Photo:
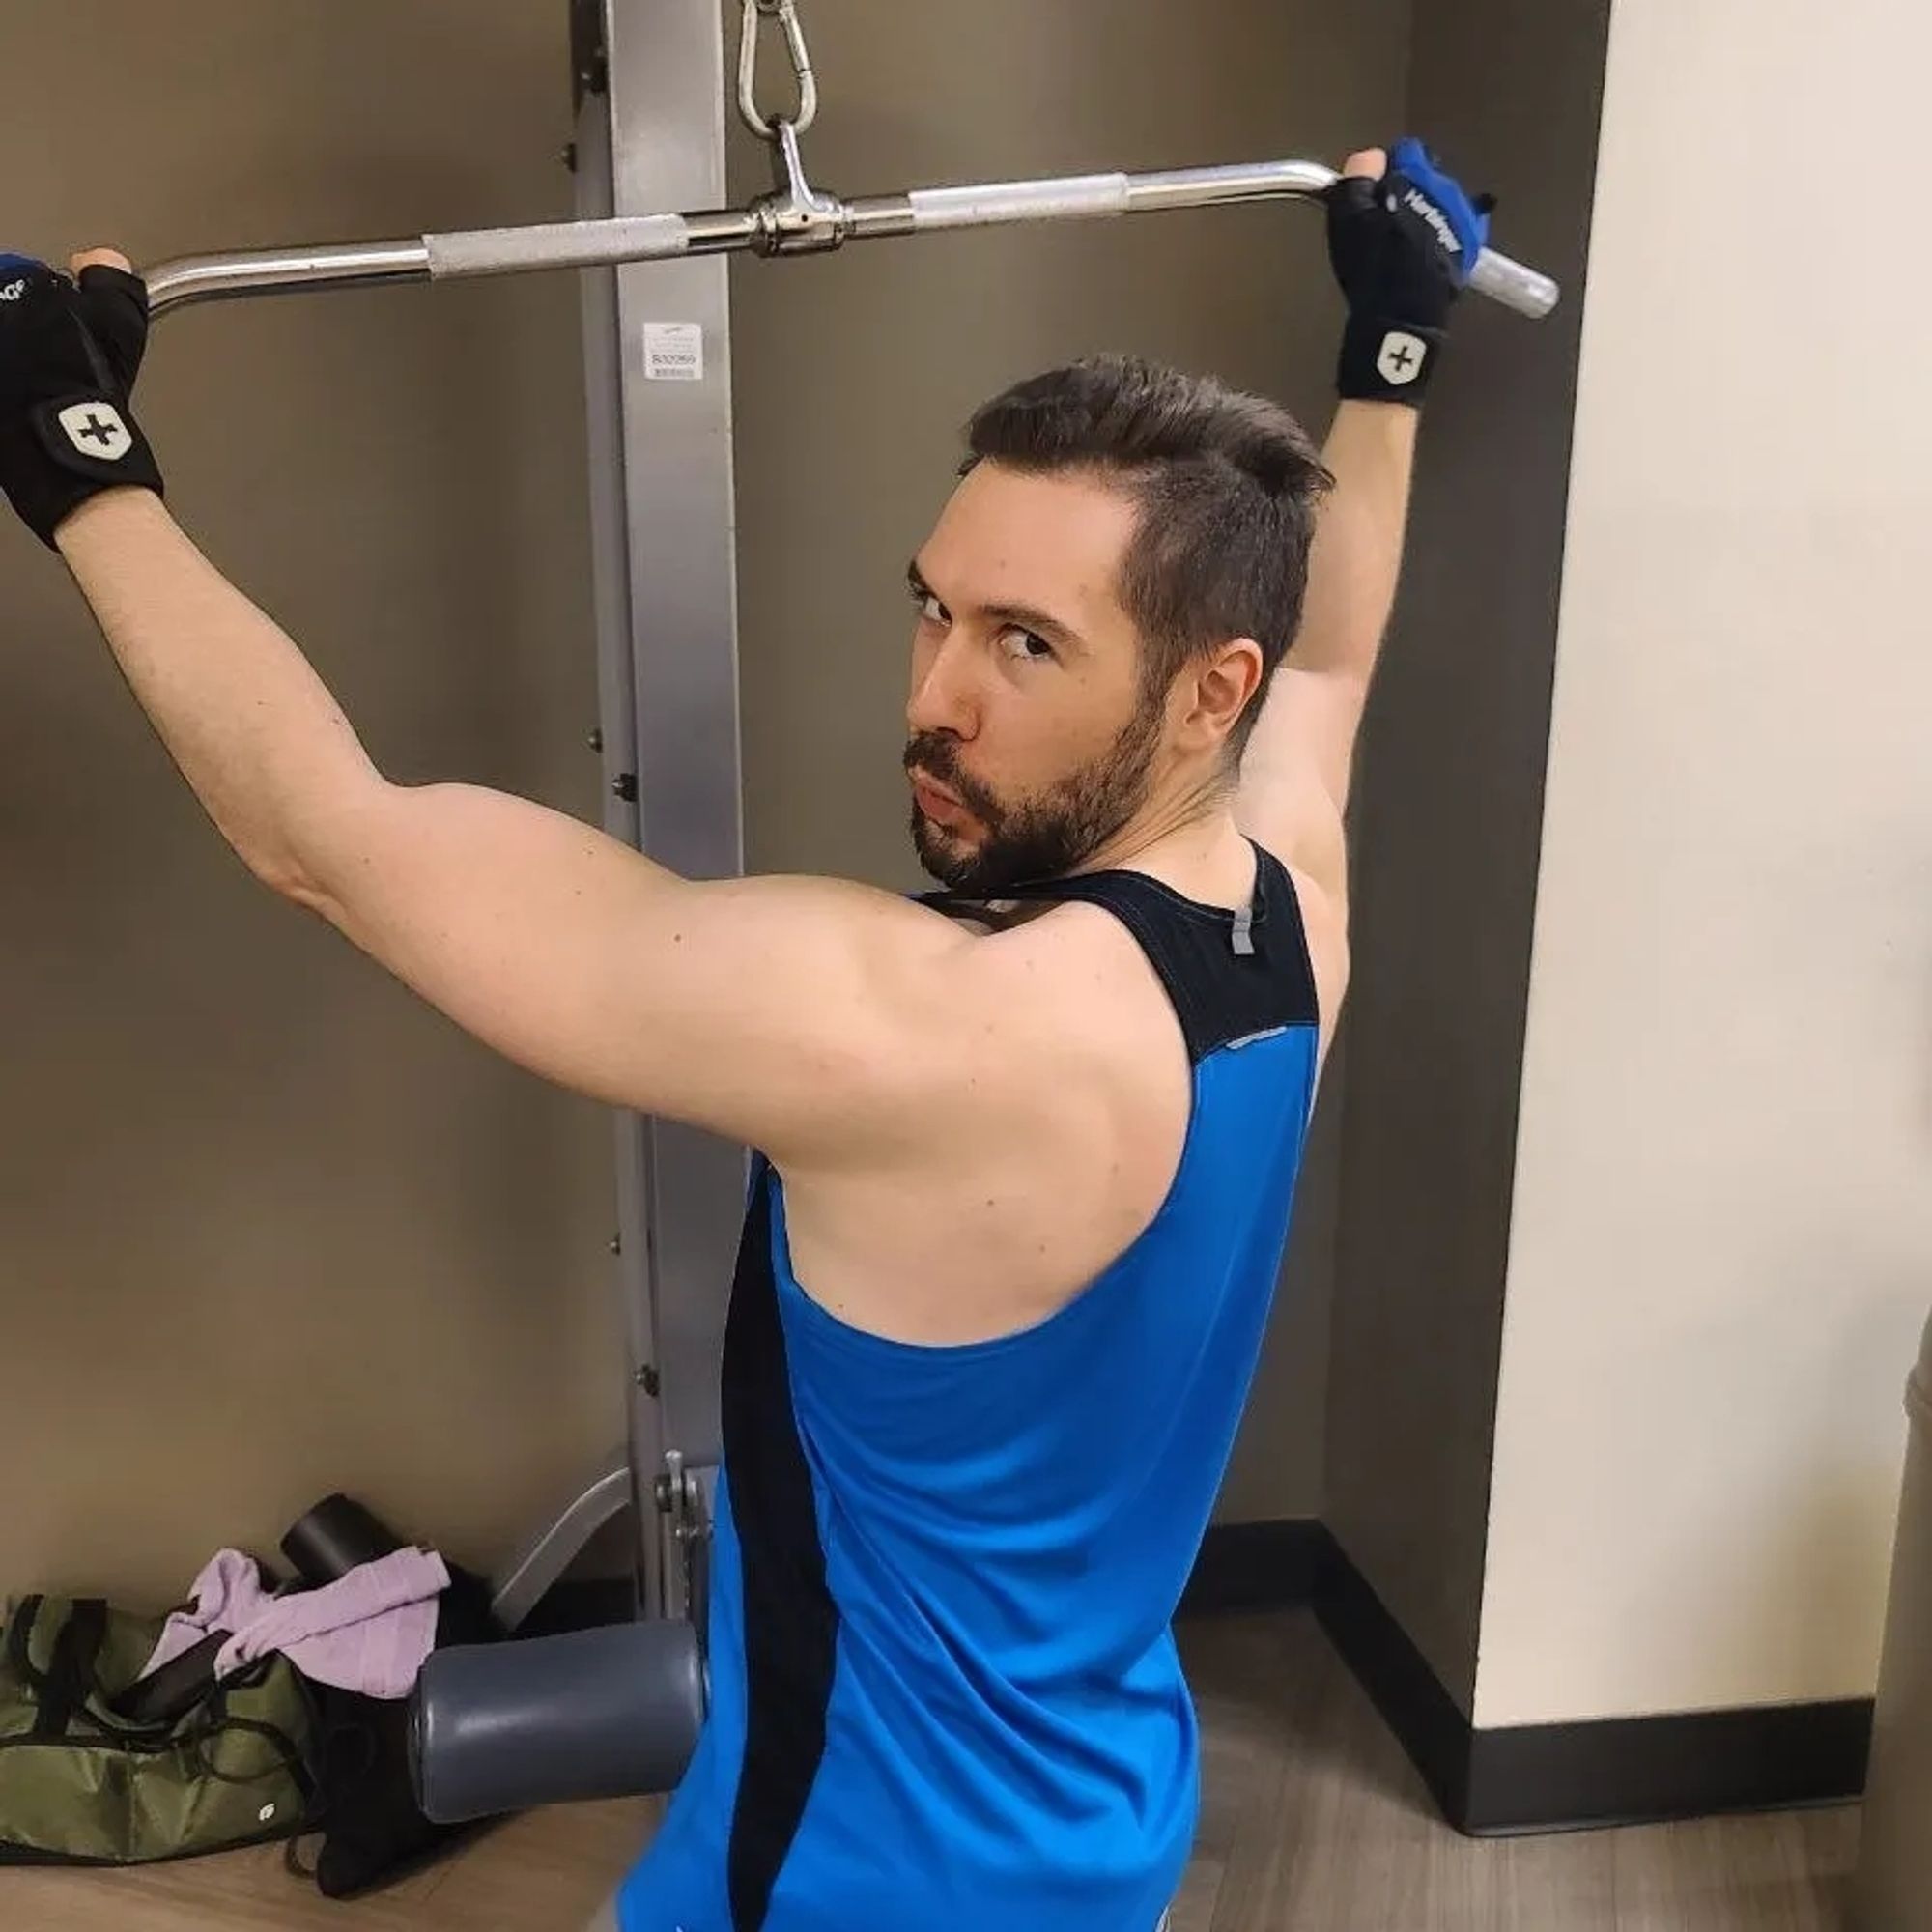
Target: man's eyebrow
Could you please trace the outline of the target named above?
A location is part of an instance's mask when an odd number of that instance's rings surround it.
[[[1072,648],[1085,648],[1085,640],[1077,630],[1050,613],[1023,604],[997,604],[984,607],[983,614],[1006,625],[1035,633],[1049,641]]]
[[[1085,648],[1085,639],[1075,628],[1051,613],[1028,605],[1016,603],[1001,603],[981,608],[980,614],[1003,624],[1036,633],[1050,642],[1072,648]],[[934,595],[916,557],[907,565],[907,584],[916,596],[923,598]]]

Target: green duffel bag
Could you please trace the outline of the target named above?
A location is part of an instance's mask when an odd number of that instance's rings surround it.
[[[287,1838],[315,1827],[317,1782],[313,1769],[314,1722],[308,1689],[287,1660],[272,1656],[204,1689],[185,1712],[164,1723],[139,1725],[115,1716],[114,1703],[142,1672],[161,1634],[162,1620],[127,1614],[99,1600],[32,1596],[9,1605],[0,1662],[0,1864],[134,1865]]]

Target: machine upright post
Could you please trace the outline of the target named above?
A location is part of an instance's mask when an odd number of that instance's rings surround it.
[[[717,258],[584,272],[584,318],[607,828],[685,877],[724,877],[743,870],[728,266]],[[687,1614],[688,1517],[722,1458],[719,1388],[724,1320],[748,1175],[744,1151],[676,1123],[621,1114],[616,1122],[619,1236],[616,1263],[630,1347],[630,1452],[646,1614]],[[668,206],[721,206],[725,198],[725,66],[722,12],[713,0],[579,0],[579,213],[586,218],[643,214]]]

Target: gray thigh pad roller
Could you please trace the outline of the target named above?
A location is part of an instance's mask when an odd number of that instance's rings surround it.
[[[554,1637],[437,1652],[426,1664],[412,1704],[410,1731],[412,1771],[424,1814],[438,1824],[455,1824],[551,1804],[666,1792],[676,1786],[695,1747],[706,1708],[706,1683],[696,1634],[689,1624],[658,1621],[610,1627]]]

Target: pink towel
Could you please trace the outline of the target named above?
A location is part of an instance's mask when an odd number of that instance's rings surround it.
[[[409,1547],[350,1572],[325,1588],[274,1597],[264,1589],[256,1562],[242,1552],[223,1549],[195,1579],[193,1608],[170,1616],[144,1677],[219,1630],[232,1634],[215,1659],[215,1675],[223,1678],[265,1656],[279,1651],[309,1678],[382,1700],[408,1697],[435,1643],[439,1596],[451,1582],[444,1561],[433,1551]]]

